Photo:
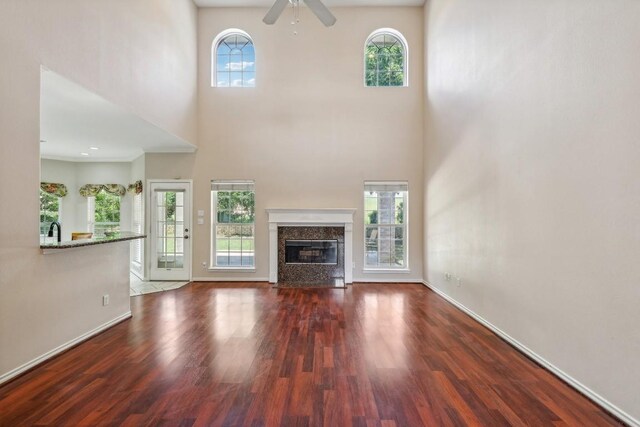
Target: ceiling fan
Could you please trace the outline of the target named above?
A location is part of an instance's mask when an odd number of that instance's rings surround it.
[[[276,0],[274,4],[263,19],[263,22],[269,25],[274,24],[280,16],[288,4],[290,4],[294,7],[298,7],[300,2],[304,1],[309,8],[324,25],[328,27],[332,26],[337,20],[324,4],[319,0]]]

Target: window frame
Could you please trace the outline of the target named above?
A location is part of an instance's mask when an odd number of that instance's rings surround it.
[[[363,188],[363,273],[410,273],[409,258],[409,194],[410,190],[408,181],[365,181]],[[365,190],[367,186],[377,186],[391,186],[396,185],[406,187],[403,191],[403,221],[401,225],[403,230],[403,265],[398,267],[386,266],[379,266],[379,261],[377,266],[372,266],[367,263],[367,228],[372,225],[366,223],[367,207],[366,202],[368,190]],[[382,224],[378,223],[377,226],[391,226],[396,227],[401,226],[398,224]]]
[[[220,88],[256,88],[257,79],[256,81],[257,73],[256,47],[253,38],[245,31],[235,28],[230,28],[219,33],[213,40],[211,48],[211,87]],[[248,39],[252,44],[254,51],[254,80],[256,80],[253,86],[219,86],[217,78],[218,72],[217,67],[218,47],[226,38],[234,35],[239,35]]]
[[[210,257],[208,269],[212,271],[226,271],[249,272],[255,272],[257,260],[256,241],[256,232],[255,227],[256,223],[255,214],[256,197],[255,180],[211,180],[211,211],[210,226],[211,230],[210,241]],[[252,230],[253,246],[253,265],[243,266],[217,265],[217,225],[222,225],[251,226]],[[219,190],[214,190],[214,185],[247,185],[252,187],[254,202],[254,215],[252,223],[219,223],[217,205]],[[242,246],[241,248],[241,260],[242,258]]]
[[[365,40],[363,52],[363,86],[369,88],[378,88],[382,87],[393,88],[409,87],[409,45],[402,33],[392,28],[381,28],[372,32]],[[367,49],[372,39],[381,35],[388,35],[398,39],[403,48],[404,57],[403,64],[403,84],[399,86],[381,86],[377,85],[371,86],[367,85],[366,75],[367,71],[367,63],[366,59],[367,53]]]

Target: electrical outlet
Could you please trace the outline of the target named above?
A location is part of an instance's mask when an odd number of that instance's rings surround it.
[[[201,264],[203,268],[207,268],[207,262],[205,261],[204,260]]]
[[[110,298],[108,294],[104,295],[103,294],[102,301],[103,306],[108,306],[110,301]]]
[[[462,279],[459,277],[456,278],[457,286],[458,287],[460,287],[462,284]]]
[[[452,276],[451,273],[446,272],[444,275],[445,279],[445,281],[451,281]]]

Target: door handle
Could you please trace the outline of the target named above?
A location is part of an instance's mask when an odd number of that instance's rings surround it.
[[[186,235],[185,234],[184,239],[189,239],[189,237],[190,236]]]
[[[187,228],[186,227],[184,231],[187,232],[190,230]]]

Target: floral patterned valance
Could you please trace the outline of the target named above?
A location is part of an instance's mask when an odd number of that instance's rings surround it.
[[[55,183],[41,182],[40,187],[43,192],[60,197],[64,197],[68,194],[68,190],[64,184]]]
[[[79,189],[80,195],[84,197],[95,197],[99,192],[103,190],[108,193],[114,195],[123,196],[126,194],[126,190],[124,186],[119,184],[86,184]]]
[[[143,190],[143,185],[141,180],[139,180],[134,183],[129,185],[127,189],[127,191],[133,194],[141,194]]]

